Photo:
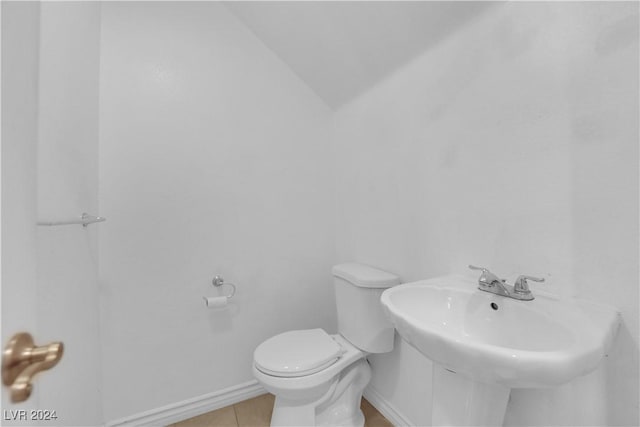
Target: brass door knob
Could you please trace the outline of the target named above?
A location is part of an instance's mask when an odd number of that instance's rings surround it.
[[[18,333],[13,336],[3,351],[2,362],[2,383],[11,388],[11,398],[12,402],[21,402],[28,399],[32,390],[32,382],[35,375],[41,371],[49,369],[56,365],[62,357],[64,347],[62,342],[54,342],[44,346],[35,346],[32,336],[27,333]]]

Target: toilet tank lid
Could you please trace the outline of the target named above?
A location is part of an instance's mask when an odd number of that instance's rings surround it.
[[[400,283],[400,278],[394,274],[384,271],[362,264],[352,262],[340,264],[333,267],[332,272],[335,277],[341,278],[359,287],[378,288],[386,288],[394,286]]]

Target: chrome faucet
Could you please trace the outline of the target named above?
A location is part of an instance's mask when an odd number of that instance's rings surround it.
[[[505,279],[501,279],[484,267],[478,267],[471,265],[467,266],[473,270],[480,270],[482,272],[478,280],[478,289],[488,292],[520,300],[527,301],[533,300],[534,297],[529,288],[527,280],[530,280],[538,282],[544,282],[545,278],[540,278],[524,275],[520,275],[516,280],[513,286],[507,284]]]

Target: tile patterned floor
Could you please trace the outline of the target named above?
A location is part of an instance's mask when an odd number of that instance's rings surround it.
[[[173,424],[169,427],[269,427],[274,400],[274,396],[270,394],[266,394],[233,405]],[[361,407],[365,416],[365,427],[392,427],[394,426],[366,400],[362,399]]]

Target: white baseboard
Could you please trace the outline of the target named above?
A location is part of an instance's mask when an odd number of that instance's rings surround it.
[[[363,395],[370,403],[396,427],[409,426],[416,425],[412,423],[403,415],[386,399],[377,391],[374,388],[370,387],[365,388]]]
[[[108,422],[105,427],[153,427],[164,426],[190,418],[246,400],[266,393],[265,389],[253,380],[232,387],[143,412]],[[376,390],[371,387],[367,387],[363,394],[366,399],[396,427],[414,425]]]
[[[164,426],[234,404],[257,396],[266,393],[266,390],[254,380],[232,387],[154,409],[136,414],[109,422],[105,425],[108,427],[151,427]]]

